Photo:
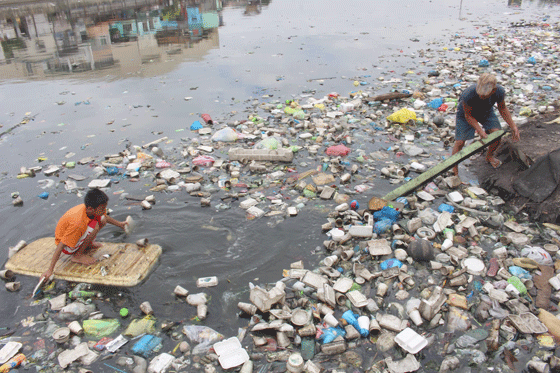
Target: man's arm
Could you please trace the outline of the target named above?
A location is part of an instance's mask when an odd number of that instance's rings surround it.
[[[515,143],[516,142],[520,140],[519,131],[515,123],[514,123],[510,113],[506,105],[504,100],[503,100],[497,104],[498,108],[499,111],[502,117],[506,122],[512,131],[512,139]]]
[[[466,119],[469,125],[474,128],[477,133],[484,139],[488,137],[486,133],[482,127],[478,122],[472,115],[472,107],[468,106],[465,102],[463,105],[465,116]]]
[[[121,229],[125,229],[126,223],[127,225],[126,221],[118,221],[115,219],[107,215],[106,218],[106,222],[121,228]]]
[[[65,245],[64,243],[60,242],[57,246],[53,255],[50,266],[46,272],[42,274],[41,278],[44,278],[48,280],[51,276],[53,274],[54,268],[60,256]]]

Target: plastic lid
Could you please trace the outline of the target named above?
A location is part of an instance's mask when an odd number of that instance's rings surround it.
[[[427,339],[423,337],[410,328],[406,328],[396,336],[394,340],[398,345],[406,351],[412,354],[416,354],[425,347],[426,347],[428,343]]]
[[[128,316],[129,312],[127,308],[121,308],[120,311],[120,316],[123,317],[123,318]]]
[[[477,258],[473,257],[470,257],[463,260],[462,263],[463,268],[466,268],[468,273],[474,275],[481,275],[483,274],[485,270],[485,266],[483,261]]]

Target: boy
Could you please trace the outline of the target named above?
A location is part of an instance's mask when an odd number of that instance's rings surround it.
[[[92,189],[86,193],[83,204],[76,206],[67,211],[60,219],[57,224],[55,232],[55,238],[56,248],[49,269],[40,277],[48,280],[53,273],[56,263],[60,257],[61,253],[72,255],[71,261],[86,265],[93,265],[97,260],[88,254],[90,250],[94,250],[102,246],[102,244],[94,241],[98,232],[102,228],[108,223],[124,229],[127,223],[118,221],[106,215],[106,210],[109,197],[102,191],[98,189]]]

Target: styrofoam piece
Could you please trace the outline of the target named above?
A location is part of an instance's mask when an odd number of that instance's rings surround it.
[[[428,345],[428,340],[417,333],[412,329],[407,327],[401,332],[395,336],[395,342],[402,348],[406,351],[412,354],[416,354]]]
[[[462,267],[467,269],[468,273],[473,275],[480,276],[484,274],[485,272],[485,265],[483,261],[475,257],[468,257],[470,258],[465,258],[461,263]]]
[[[287,208],[287,213],[291,216],[296,216],[298,214],[297,209],[295,206],[292,206]]]
[[[253,206],[249,208],[248,207],[247,211],[249,214],[254,216],[258,218],[264,215],[265,212],[257,207],[255,206]]]
[[[171,364],[175,358],[174,357],[174,356],[167,353],[163,353],[159,355],[158,355],[151,360],[147,370],[147,373],[160,373],[165,371]]]
[[[293,159],[293,151],[290,149],[283,149],[285,148],[271,150],[269,149],[253,149],[233,148],[229,150],[228,155],[230,160],[238,160],[236,161],[245,160],[268,161],[274,161],[291,162]]]
[[[11,341],[6,344],[0,351],[0,364],[4,364],[6,362],[11,358],[21,349],[22,345],[22,343]]]
[[[473,193],[478,196],[482,195],[486,195],[488,193],[485,190],[479,187],[473,186],[472,186],[468,188],[468,192],[469,191]]]
[[[93,179],[88,185],[89,188],[104,188],[110,185],[111,181],[110,179]]]
[[[344,231],[338,228],[334,228],[328,232],[330,235],[333,241],[338,242],[340,242],[345,233]]]
[[[529,334],[534,333],[539,334],[548,332],[548,328],[543,324],[540,321],[536,316],[529,312],[526,312],[519,315],[509,314],[508,318],[517,329],[521,332],[525,334]]]
[[[305,275],[302,280],[303,283],[316,289],[322,288],[324,284],[328,283],[328,280],[324,277],[315,273],[308,271]]]
[[[431,201],[435,199],[435,197],[431,194],[427,192],[423,191],[421,191],[417,193],[417,195],[418,197],[425,201]]]
[[[333,307],[337,306],[336,305],[336,301],[334,289],[329,284],[325,283],[323,287],[325,302],[329,305]]]
[[[368,303],[367,299],[360,291],[356,290],[346,293],[347,297],[354,306],[358,308],[365,307]]]
[[[208,277],[198,278],[196,282],[197,287],[210,287],[218,285],[218,278],[215,276],[210,276],[212,277]]]
[[[377,256],[388,255],[392,253],[391,247],[387,240],[385,239],[375,239],[367,242],[368,244],[368,249],[369,253],[373,256]]]
[[[114,353],[121,347],[128,342],[128,339],[127,339],[121,335],[119,335],[119,336],[111,341],[105,345],[105,349],[110,352]]]
[[[347,277],[342,277],[337,280],[333,286],[333,289],[338,292],[342,293],[346,293],[351,288],[353,284],[353,280]]]
[[[212,346],[218,356],[218,360],[222,368],[227,370],[228,369],[239,366],[243,364],[249,360],[249,356],[244,348],[242,347],[240,342],[237,337],[232,337],[216,343]]]
[[[450,193],[449,192],[448,196],[453,202],[458,203],[464,200],[464,199],[461,193],[456,191],[454,191]]]
[[[240,207],[243,209],[248,209],[258,204],[258,203],[255,199],[251,198],[247,198],[246,200],[240,202]]]
[[[349,234],[353,237],[368,238],[372,237],[373,233],[373,226],[367,225],[352,225],[349,230]]]

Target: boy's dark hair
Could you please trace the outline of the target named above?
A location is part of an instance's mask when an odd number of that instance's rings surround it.
[[[84,201],[85,206],[88,207],[96,208],[104,204],[107,204],[109,199],[107,195],[102,191],[98,189],[90,189],[85,196]]]

